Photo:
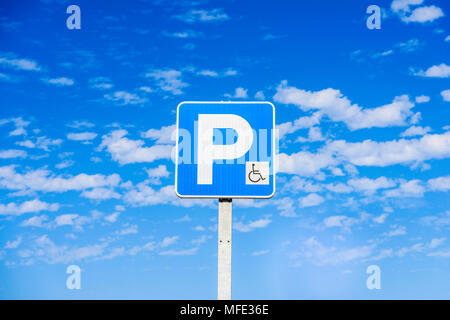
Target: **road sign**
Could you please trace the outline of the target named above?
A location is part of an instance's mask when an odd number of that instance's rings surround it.
[[[271,198],[275,192],[275,109],[272,103],[268,102],[183,102],[178,105],[177,112],[177,133],[175,189],[178,196],[184,198]]]

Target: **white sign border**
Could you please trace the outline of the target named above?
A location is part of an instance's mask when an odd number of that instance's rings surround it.
[[[276,159],[277,159],[275,147],[276,147],[275,142],[275,106],[271,102],[267,101],[184,101],[179,103],[177,107],[176,130],[176,142],[175,165],[175,191],[176,195],[180,198],[184,198],[211,199],[221,198],[244,199],[268,199],[272,198],[275,194],[276,190]],[[272,146],[273,174],[273,193],[267,196],[263,196],[221,195],[208,196],[204,195],[181,195],[178,191],[178,186],[177,182],[178,178],[178,162],[179,154],[178,150],[179,136],[179,109],[182,104],[222,104],[261,104],[265,103],[272,106],[273,114],[273,125]]]

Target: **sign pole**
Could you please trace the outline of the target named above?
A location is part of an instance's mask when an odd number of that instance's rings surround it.
[[[219,198],[218,236],[218,300],[231,300],[231,272],[232,250],[232,198]]]

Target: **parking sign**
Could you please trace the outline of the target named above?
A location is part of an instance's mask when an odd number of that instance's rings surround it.
[[[275,192],[275,109],[272,103],[268,102],[183,102],[178,105],[177,112],[177,135],[176,156],[175,189],[178,196],[184,198],[271,198]]]

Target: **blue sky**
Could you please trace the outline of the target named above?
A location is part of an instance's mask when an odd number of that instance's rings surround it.
[[[271,101],[276,107],[276,120],[280,135],[276,196],[269,200],[237,200],[233,202],[233,299],[367,298],[448,298],[450,294],[450,197],[450,122],[450,54],[449,2],[434,0],[352,1],[113,1],[76,1],[81,10],[81,30],[69,30],[66,25],[68,1],[2,1],[0,8],[0,138],[0,299],[32,298],[87,299],[109,298],[166,299],[216,299],[217,258],[217,201],[178,199],[174,192],[174,165],[171,158],[177,104],[189,100]],[[81,268],[81,290],[66,289],[66,267],[75,264]],[[382,8],[381,30],[366,28],[367,6],[374,4]],[[381,290],[366,289],[366,268],[372,264],[381,268]]]

